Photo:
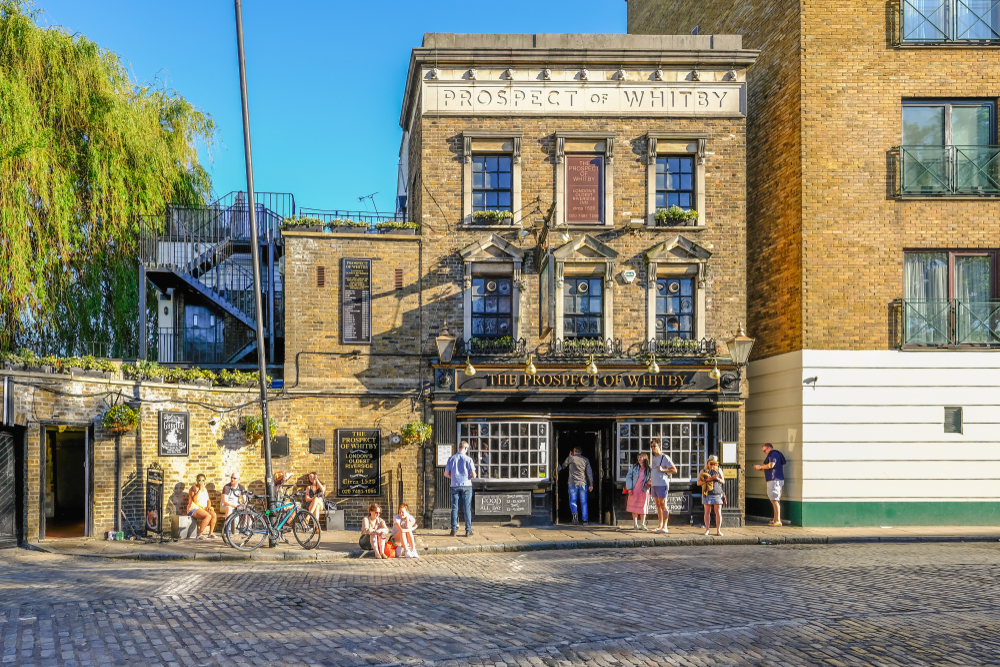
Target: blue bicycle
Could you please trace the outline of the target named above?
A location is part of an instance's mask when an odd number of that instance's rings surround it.
[[[299,544],[305,549],[313,549],[319,545],[321,538],[320,524],[314,515],[298,506],[294,497],[289,490],[295,486],[290,484],[281,486],[283,492],[279,506],[261,511],[248,506],[234,512],[226,522],[224,530],[225,541],[238,550],[243,551],[251,551],[260,547],[266,539],[278,540],[289,543],[285,535],[290,530]]]

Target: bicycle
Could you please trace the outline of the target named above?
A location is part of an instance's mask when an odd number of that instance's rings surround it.
[[[261,512],[248,507],[233,513],[226,523],[224,530],[225,541],[239,551],[251,551],[261,547],[265,538],[289,543],[285,535],[286,523],[290,523],[292,532],[297,542],[305,549],[312,549],[319,545],[321,538],[321,529],[314,515],[298,506],[288,490],[295,485],[282,485],[282,502],[280,506]]]
[[[225,519],[222,529],[222,536],[224,543],[228,546],[233,547],[233,545],[229,540],[227,528],[230,522],[243,510],[253,510],[258,513],[264,512],[266,507],[266,496],[256,494],[246,491],[240,496],[240,501],[237,505],[236,509]],[[241,522],[244,527],[248,527],[250,522],[247,515],[245,513]]]

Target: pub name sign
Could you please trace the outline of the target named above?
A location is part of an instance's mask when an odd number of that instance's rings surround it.
[[[718,382],[710,378],[707,371],[662,372],[658,374],[639,372],[606,372],[593,376],[580,372],[538,372],[534,375],[518,372],[503,371],[493,372],[480,372],[470,378],[459,369],[457,391],[504,391],[537,390],[578,391],[584,390],[655,391],[709,391],[718,389]]]

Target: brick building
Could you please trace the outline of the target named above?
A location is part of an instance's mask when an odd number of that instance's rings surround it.
[[[1000,90],[987,74],[1000,63],[1000,18],[994,3],[968,3],[955,0],[839,1],[627,0],[629,33],[722,32],[739,34],[761,55],[748,76],[748,331],[756,337],[746,438],[754,460],[761,442],[772,441],[789,459],[787,495],[791,519],[804,525],[985,524],[1000,518],[1000,468],[997,402],[1000,336],[998,312],[997,216],[1000,212],[996,104]],[[751,469],[747,487],[749,511],[760,514],[765,503],[762,477]]]

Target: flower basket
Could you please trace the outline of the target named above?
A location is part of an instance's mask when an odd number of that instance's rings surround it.
[[[419,445],[430,439],[433,430],[431,426],[420,421],[416,421],[402,426],[400,432],[402,439],[402,443],[407,446],[415,445]]]
[[[244,416],[242,420],[242,427],[247,440],[252,443],[258,441],[263,437],[262,418],[254,416]],[[275,438],[277,431],[277,424],[275,420],[269,417],[268,420],[270,428],[269,429],[271,438]]]
[[[475,211],[472,216],[473,223],[485,225],[508,225],[512,224],[514,215],[510,211],[492,210]]]
[[[415,235],[418,228],[417,223],[409,222],[387,221],[389,222],[381,222],[376,224],[376,229],[378,233],[385,234],[394,234]]]
[[[104,429],[111,433],[120,434],[135,430],[139,427],[140,417],[139,412],[128,405],[121,404],[112,407],[101,417],[101,422]]]
[[[667,209],[658,209],[654,215],[654,220],[658,226],[689,226],[698,224],[699,216],[698,212],[693,209],[687,211],[675,205]]]

